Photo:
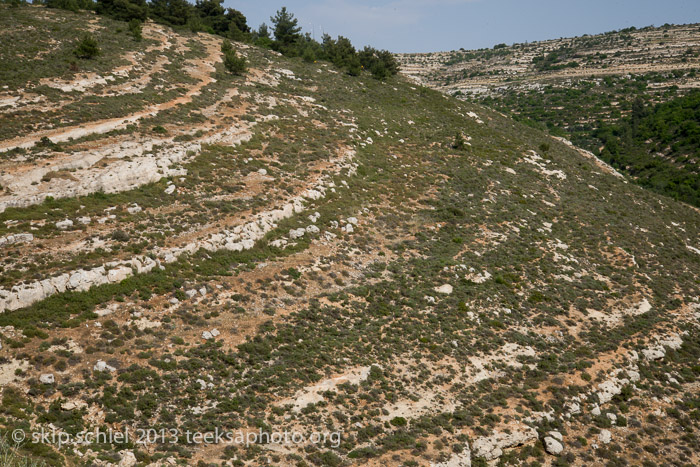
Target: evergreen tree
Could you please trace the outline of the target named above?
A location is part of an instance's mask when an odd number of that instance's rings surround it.
[[[186,0],[151,0],[149,7],[150,7],[150,16],[156,21],[162,23],[174,25],[183,25],[187,24],[189,19],[195,15],[194,6]]]
[[[148,8],[145,0],[97,0],[96,9],[97,13],[111,17],[118,20],[127,21],[134,19],[145,21],[148,15]]]
[[[300,33],[301,29],[298,25],[298,21],[293,14],[287,11],[286,7],[282,7],[282,9],[277,11],[275,16],[271,17],[270,19],[274,27],[274,33],[275,39],[283,49],[287,48],[297,42],[301,37]]]
[[[140,20],[136,19],[132,19],[128,24],[130,32],[136,41],[141,41],[142,39],[142,24]]]

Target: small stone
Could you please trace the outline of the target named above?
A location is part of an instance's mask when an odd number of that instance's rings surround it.
[[[258,174],[263,175],[261,176],[266,176],[267,174],[267,170],[263,168],[262,168],[258,170]]]
[[[598,436],[598,440],[603,444],[608,444],[611,442],[612,438],[612,433],[608,430],[603,430],[602,429]]]
[[[439,293],[448,295],[452,293],[453,289],[452,285],[448,284],[443,285],[435,288],[434,290]]]
[[[219,333],[218,329],[215,328],[210,331],[210,332],[213,337],[216,337],[220,335],[220,331]]]
[[[214,337],[210,331],[204,331],[202,334],[202,338],[205,340],[209,340],[213,338]]]

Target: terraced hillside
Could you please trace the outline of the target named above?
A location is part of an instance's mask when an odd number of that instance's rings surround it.
[[[426,85],[464,100],[487,105],[522,121],[568,139],[601,157],[642,185],[695,206],[700,206],[700,158],[693,135],[683,131],[670,135],[651,135],[649,149],[628,148],[622,156],[603,149],[611,141],[610,134],[619,135],[626,132],[625,127],[636,125],[635,118],[639,114],[663,114],[656,124],[664,134],[667,127],[674,128],[678,119],[700,126],[700,120],[692,114],[663,115],[664,111],[654,107],[669,103],[670,108],[687,106],[682,99],[694,102],[700,93],[700,24],[678,26],[668,25],[658,28],[628,29],[599,35],[560,39],[507,46],[503,43],[491,49],[398,55],[403,72]],[[617,147],[628,145],[630,141],[620,136],[613,144]]]
[[[308,63],[240,43],[233,44],[250,65],[242,78],[224,71],[218,37],[146,23],[140,43],[129,36],[126,24],[95,16],[32,7],[0,8],[2,95],[0,157],[2,269],[0,279],[0,427],[3,452],[53,465],[406,465],[694,465],[700,463],[700,379],[700,212],[632,184],[590,154],[479,105],[462,102],[399,77],[380,82],[367,73],[353,78],[325,63]],[[75,59],[71,53],[83,32],[90,30],[103,51],[93,60]],[[85,439],[93,432],[132,435]],[[211,437],[216,433],[235,433],[232,439]]]

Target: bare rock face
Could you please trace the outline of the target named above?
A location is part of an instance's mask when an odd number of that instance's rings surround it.
[[[33,242],[34,238],[33,234],[27,233],[23,233],[19,234],[9,235],[5,237],[0,237],[0,247],[16,244],[23,243],[28,243]]]
[[[132,275],[146,273],[161,265],[160,259],[155,260],[148,256],[138,256],[126,261],[114,262],[89,270],[78,270],[71,273],[32,283],[14,287],[10,290],[0,289],[0,311],[21,309],[55,294],[70,291],[85,291],[95,286],[119,282]],[[257,214],[252,221],[237,226],[230,231],[226,230],[205,240],[197,240],[181,248],[174,248],[158,252],[158,256],[172,263],[183,253],[192,253],[202,249],[213,251],[224,249],[234,251],[243,251],[251,248],[270,231],[276,228],[279,222],[303,211],[305,203],[309,200],[315,200],[324,196],[328,188],[333,182],[331,177],[327,175],[320,179],[315,186],[290,199],[280,208]],[[348,151],[338,165],[338,169],[353,167],[349,162],[354,155],[354,151]],[[305,228],[299,228],[297,233],[302,236],[308,232]],[[72,224],[72,220],[60,221]],[[353,223],[348,223],[346,227],[352,227]]]
[[[488,461],[496,459],[503,454],[503,449],[524,445],[537,439],[537,433],[534,428],[522,426],[517,428],[510,433],[505,433],[497,432],[490,436],[478,438],[473,444],[474,453],[478,457],[482,457]]]
[[[198,143],[176,144],[170,143],[167,147],[159,148],[159,143],[169,144],[167,140],[153,140],[144,142],[131,142],[109,147],[103,151],[83,152],[77,153],[67,160],[51,166],[34,167],[11,176],[7,175],[2,178],[3,185],[11,188],[13,194],[0,196],[0,213],[8,207],[24,207],[40,203],[48,196],[59,198],[82,196],[97,192],[114,193],[133,189],[148,183],[156,182],[164,177],[184,174],[183,169],[172,168],[200,151],[202,146]],[[74,171],[74,178],[52,178],[49,182],[41,183],[42,178],[51,173],[64,170]],[[103,168],[96,164],[106,156],[117,160]]]
[[[653,346],[655,347],[650,347],[642,350],[643,356],[648,360],[657,360],[665,358],[665,349],[661,346]]]

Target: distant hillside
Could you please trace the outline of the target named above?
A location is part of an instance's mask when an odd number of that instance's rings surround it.
[[[700,211],[636,185],[588,152],[480,104],[464,102],[396,75],[286,55],[253,43],[147,20],[139,26],[92,12],[0,5],[0,265],[0,462],[4,465],[134,466],[447,467],[484,466],[700,465]],[[654,121],[666,121],[671,138],[696,130],[673,122],[666,107],[640,115],[631,139],[641,138]]]
[[[631,114],[612,124],[603,124],[593,135],[604,143],[600,156],[615,167],[628,173],[643,186],[668,194],[688,203],[700,206],[700,90],[693,90],[689,94],[649,108],[639,101],[633,107]]]
[[[641,102],[650,111],[655,105],[679,98],[700,87],[700,25],[666,26],[658,28],[629,29],[603,34],[507,46],[503,44],[492,49],[399,55],[402,72],[427,85],[462,99],[481,103],[505,112],[526,123],[546,129],[556,135],[563,136],[608,160],[600,151],[603,141],[596,136],[598,130],[606,125],[615,125],[631,113],[635,102]],[[698,169],[697,161],[693,157],[680,163],[669,164],[664,160],[654,161],[656,153],[648,153],[643,164],[639,151],[635,151],[636,162],[626,171],[627,163],[621,164],[620,169],[646,187],[696,205],[700,191],[681,181],[694,177]],[[639,177],[639,164],[648,166],[644,175]]]

